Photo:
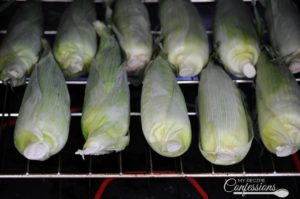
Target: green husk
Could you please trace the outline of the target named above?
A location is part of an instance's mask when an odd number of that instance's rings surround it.
[[[215,46],[218,53],[219,57],[225,68],[229,72],[234,75],[238,77],[244,77],[253,78],[256,74],[255,66],[257,62],[260,51],[259,46],[259,40],[254,25],[250,10],[242,0],[219,0],[217,3],[214,26],[215,34]]]
[[[82,129],[86,142],[84,145],[83,150],[78,150],[75,154],[84,155],[98,155],[110,153],[114,151],[118,152],[122,150],[128,145],[129,141],[128,129],[129,129],[130,102],[129,100],[130,96],[126,70],[121,64],[121,55],[120,48],[115,38],[107,27],[100,22],[96,22],[95,27],[101,39],[99,50],[93,63],[90,72],[86,88],[85,95],[82,119]]]
[[[289,66],[290,70],[294,73],[300,72],[300,20],[299,22],[300,16],[299,11],[293,1],[289,0],[265,0],[263,3],[266,8],[266,12],[265,16],[267,24],[269,31],[271,43],[273,47],[277,52],[279,57],[285,57],[285,61]]]
[[[158,56],[150,65],[146,72],[143,84],[141,104],[141,111],[142,127],[145,138],[153,150],[163,156],[170,157],[174,157],[182,155],[189,147],[191,142],[191,128],[183,95],[176,81],[176,79],[167,61],[162,56]]]
[[[207,63],[209,55],[208,39],[206,33],[205,29],[202,23],[202,19],[194,6],[189,2],[185,0],[161,0],[160,3],[160,8],[159,13],[161,25],[164,51],[168,54],[168,59],[171,64],[174,71],[180,76],[194,76],[199,74],[202,69]]]
[[[26,89],[18,116],[14,133],[14,142],[17,149],[22,155],[31,160],[38,160],[42,161],[59,152],[65,145],[68,137],[70,118],[70,101],[68,92],[64,77],[53,57],[50,47],[47,43],[45,47],[44,53],[32,73],[30,81]]]
[[[261,137],[264,144],[269,151],[277,155],[278,157],[282,157],[290,155],[296,152],[300,147],[300,88],[290,71],[282,64],[275,63],[271,62],[269,57],[264,53],[262,53],[258,61],[257,69],[256,90],[256,97],[258,114],[259,128]]]
[[[218,66],[214,62],[210,62],[207,67],[202,71],[199,86],[198,95],[198,105],[200,126],[199,141],[199,148],[204,157],[213,164],[222,165],[231,165],[242,161],[250,149],[253,138],[253,133],[252,124],[246,109],[240,92],[229,76]]]
[[[115,5],[113,11],[113,17],[112,19],[113,23],[114,31],[118,38],[120,45],[124,51],[126,55],[126,61],[125,65],[128,72],[135,74],[142,73],[144,68],[149,62],[151,58],[152,54],[152,35],[151,35],[149,15],[146,8],[140,0],[116,0]]]
[[[0,48],[0,80],[10,83],[13,86],[19,86],[25,84],[25,76],[30,74],[34,66],[38,60],[40,49],[41,51],[41,39],[43,32],[42,33],[43,16],[40,3],[36,1],[28,1],[17,10],[10,23],[7,33],[3,39]]]
[[[59,64],[65,76],[70,77],[77,77],[86,74],[89,70],[92,61],[96,53],[97,47],[97,36],[92,23],[96,20],[96,13],[93,2],[92,0],[74,0],[70,6],[66,10],[63,15],[60,23],[58,29],[56,40],[54,46],[54,53],[55,57]]]

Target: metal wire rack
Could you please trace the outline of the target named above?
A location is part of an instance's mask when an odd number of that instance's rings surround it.
[[[123,152],[103,156],[93,157],[88,157],[85,161],[79,156],[74,155],[76,148],[81,148],[83,141],[80,129],[80,120],[81,112],[72,113],[71,132],[68,143],[63,151],[57,155],[44,162],[38,162],[26,160],[14,149],[13,142],[13,127],[1,131],[2,144],[0,148],[0,178],[167,178],[190,177],[205,177],[209,178],[220,177],[283,177],[296,176],[300,177],[300,173],[295,171],[293,166],[291,157],[285,158],[278,158],[262,149],[259,142],[254,141],[251,151],[244,161],[236,165],[227,167],[218,166],[211,164],[204,159],[198,150],[196,135],[191,148],[186,154],[178,158],[165,158],[158,155],[149,148],[143,138],[140,123],[140,112],[131,112],[131,142],[127,149]],[[10,87],[2,84],[0,86],[3,94],[2,104],[2,112],[0,116],[3,124],[5,121],[14,120],[18,116],[18,112],[10,112],[9,105],[13,96],[11,92],[18,92],[20,91],[11,91]],[[189,115],[193,126],[193,133],[197,132],[197,127],[195,127],[197,122],[196,112],[189,109]],[[179,84],[185,86],[197,86],[199,80],[178,80]],[[248,80],[235,80],[240,84],[251,85],[252,81]],[[70,82],[69,87],[84,87],[85,83],[78,84]],[[24,88],[22,88],[20,92],[23,93]]]
[[[214,2],[217,0],[191,0],[191,2],[196,3],[212,2]],[[70,2],[73,0],[41,0],[44,2]],[[147,3],[157,3],[160,1],[158,0],[141,0],[142,2]],[[105,1],[103,0],[94,0],[94,2],[99,3],[101,3]],[[15,0],[18,1],[27,1],[25,0]],[[249,2],[252,0],[243,0],[245,1],[249,1]]]
[[[223,177],[300,177],[300,173],[294,168],[292,157],[278,158],[265,150],[259,141],[255,140],[249,153],[245,159],[240,163],[232,166],[224,167],[214,165],[205,160],[198,149],[197,139],[198,125],[198,121],[194,103],[197,93],[197,88],[199,81],[198,77],[185,79],[178,79],[178,83],[182,89],[187,102],[193,133],[193,142],[187,153],[180,157],[176,158],[167,158],[160,156],[150,149],[143,137],[141,126],[139,107],[141,87],[134,87],[130,85],[132,99],[131,100],[132,105],[130,133],[131,139],[129,146],[122,152],[101,156],[94,157],[88,156],[84,161],[81,157],[74,154],[77,149],[83,146],[84,140],[81,134],[80,120],[81,116],[80,108],[72,114],[70,133],[68,143],[62,151],[45,162],[28,161],[15,150],[13,143],[13,121],[11,126],[8,125],[4,128],[0,128],[0,179],[21,178],[173,178],[196,177],[218,178]],[[18,110],[20,106],[25,87],[12,89],[0,81],[0,126],[15,120],[18,116]],[[73,107],[78,107],[82,106],[86,78],[78,78],[80,79],[65,80],[69,88]],[[247,98],[250,102],[250,108],[254,97],[253,86],[253,80],[245,79],[233,79],[246,94]],[[55,30],[48,30],[44,32],[46,37],[57,34]],[[52,2],[67,2],[70,0],[42,0]],[[215,0],[194,0],[191,2],[212,2]],[[158,0],[144,0],[144,2],[151,3],[158,2]],[[6,34],[6,30],[1,30],[0,35]],[[300,83],[300,77],[295,79]],[[104,2],[101,0],[96,0],[96,2]],[[160,34],[154,31],[153,34]]]

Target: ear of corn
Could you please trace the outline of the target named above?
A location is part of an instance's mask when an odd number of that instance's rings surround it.
[[[280,157],[291,155],[300,149],[300,90],[299,86],[290,72],[284,65],[271,62],[269,57],[264,53],[260,56],[257,67],[256,92],[256,97],[258,114],[260,135],[264,144],[269,151]]]
[[[162,0],[160,3],[160,9],[159,13],[162,30],[163,46],[164,50],[168,55],[168,59],[171,64],[174,71],[180,76],[186,77],[187,76],[194,76],[200,73],[202,69],[206,64],[208,60],[209,52],[208,44],[208,40],[205,29],[202,23],[202,20],[198,13],[196,9],[190,2],[183,0]]]
[[[33,160],[45,160],[57,153],[63,148],[68,138],[70,117],[70,101],[68,92],[63,75],[54,59],[49,46],[47,45],[44,54],[33,71],[30,81],[25,92],[17,120],[14,135],[14,140],[17,150],[28,159]]]
[[[141,111],[142,127],[145,138],[154,151],[155,151],[161,155],[168,157],[174,157],[182,155],[189,147],[191,142],[191,129],[184,98],[182,93],[176,81],[176,79],[170,68],[168,63],[162,56],[158,56],[150,65],[146,73],[143,85],[141,104]]]
[[[114,151],[121,151],[128,145],[129,141],[128,129],[129,127],[129,112],[130,108],[129,97],[129,90],[126,71],[124,67],[121,64],[121,55],[120,48],[116,40],[107,27],[99,21],[94,24],[101,39],[99,50],[92,65],[86,88],[82,119],[82,129],[86,142],[84,145],[83,150],[78,150],[75,154],[86,155],[97,155],[110,153]]]
[[[244,159],[250,149],[253,137],[253,131],[251,121],[245,109],[244,103],[240,92],[229,76],[218,66],[211,61],[201,74],[201,79],[199,84],[198,99],[198,105],[200,126],[199,147],[201,152],[205,158],[213,164],[222,165],[229,165],[237,163]]]
[[[40,3],[33,1],[28,1],[17,11],[10,23],[7,33],[2,41],[0,48],[0,79],[9,83],[13,86],[19,86],[25,84],[25,76],[31,73],[32,69],[38,60],[39,53],[41,49],[42,26],[43,22],[43,17]]]
[[[225,69],[232,74],[239,77],[246,77],[250,78],[254,77],[256,73],[255,66],[257,62],[260,50],[259,49],[259,43],[257,34],[252,20],[250,11],[242,0],[219,0],[217,3],[214,28],[215,32],[215,43],[216,49],[221,61],[224,65]]]
[[[97,46],[97,37],[92,23],[96,20],[96,14],[93,2],[92,0],[74,0],[71,5],[67,8],[62,17],[61,21],[59,25],[55,43],[54,46],[54,53],[55,57],[59,64],[65,76],[70,77],[77,77],[87,73],[90,67],[92,60],[96,54]]]
[[[299,11],[294,3],[290,0],[267,0],[263,3],[266,7],[266,20],[268,27],[271,41],[272,45],[275,49],[277,51],[278,55],[285,58],[285,62],[289,65],[290,70],[294,73],[300,72],[300,22],[299,20],[300,16]]]
[[[114,31],[118,38],[120,44],[126,55],[126,68],[129,73],[136,74],[142,72],[146,64],[150,61],[152,54],[152,35],[151,35],[149,15],[146,8],[140,0],[117,0],[114,7],[113,12],[113,23]]]

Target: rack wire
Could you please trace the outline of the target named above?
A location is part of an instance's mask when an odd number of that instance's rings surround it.
[[[124,171],[122,164],[122,153],[119,153],[117,158],[119,170],[114,172],[108,173],[100,173],[92,171],[92,159],[90,156],[88,164],[89,171],[85,173],[65,173],[61,172],[61,156],[59,156],[57,163],[57,171],[49,173],[30,173],[31,165],[31,161],[27,161],[26,169],[20,174],[10,174],[0,173],[0,179],[17,178],[81,178],[184,178],[188,177],[205,178],[235,177],[257,177],[255,178],[264,177],[300,177],[300,172],[277,172],[275,162],[271,161],[272,163],[273,171],[265,172],[251,172],[245,171],[244,164],[240,164],[242,165],[239,172],[215,171],[215,166],[211,164],[211,172],[205,172],[189,173],[184,170],[184,163],[182,158],[178,158],[181,166],[180,170],[176,171],[155,171],[153,168],[153,162],[151,154],[149,157],[150,166],[149,164],[150,170],[148,171],[136,171],[134,172],[130,171],[128,172]]]
[[[191,2],[196,3],[214,2],[217,0],[191,0]],[[47,2],[70,2],[73,0],[42,0],[40,1]],[[158,0],[141,0],[142,2],[147,3],[157,3],[160,1]],[[94,2],[99,3],[101,3],[105,1],[103,0],[94,0]],[[244,0],[245,2],[249,2],[253,0]],[[27,1],[25,0],[15,0],[18,1],[22,2],[23,1]]]
[[[264,157],[258,158],[249,172],[245,165],[249,165],[249,159],[232,167],[221,167],[209,163],[203,158],[199,152],[195,152],[195,147],[188,157],[184,156],[172,159],[160,157],[147,146],[144,151],[142,156],[145,157],[145,169],[127,169],[125,165],[131,165],[128,161],[128,156],[132,156],[126,152],[127,151],[100,157],[88,157],[87,160],[78,160],[74,162],[76,168],[76,162],[81,161],[81,163],[77,166],[86,168],[86,171],[74,172],[65,172],[64,163],[65,154],[61,153],[55,156],[50,162],[52,168],[48,171],[49,167],[47,161],[44,163],[37,163],[34,161],[25,160],[21,155],[16,153],[10,154],[10,152],[3,156],[19,156],[23,165],[20,170],[6,172],[5,169],[0,170],[0,179],[15,178],[174,178],[197,177],[213,178],[228,177],[300,177],[300,173],[293,168],[289,166],[282,170],[280,170],[282,160],[267,152],[264,153]],[[109,171],[94,170],[93,168],[97,167],[98,163],[100,168],[102,163],[106,158],[110,159],[110,166],[112,161],[115,165],[113,170]],[[1,120],[14,119],[18,118],[18,113],[13,113],[5,112],[5,106],[0,116]],[[4,100],[9,104],[10,99],[8,98],[9,86],[1,84],[0,86],[5,87],[5,93]],[[190,169],[191,163],[196,156],[204,166],[199,166],[199,163],[195,164],[195,168]],[[185,82],[181,80],[178,84],[189,85],[198,84],[200,80],[189,81]],[[76,119],[80,121],[81,112],[72,113],[72,120]],[[188,114],[192,120],[197,120],[197,116],[196,112],[190,111]],[[135,118],[139,119],[141,112],[131,112],[131,118]],[[167,168],[164,166],[160,169],[160,164],[165,161],[170,163]],[[241,83],[245,83],[249,84],[253,82],[250,79],[245,82],[241,80]],[[11,131],[1,132],[2,134],[6,133],[8,134],[12,133],[12,128]],[[254,150],[250,156],[251,160],[254,153],[258,152]],[[69,139],[77,139],[71,134]],[[291,162],[291,158],[285,158],[285,160]],[[40,172],[34,172],[38,166]],[[76,84],[69,83],[74,87]],[[74,155],[75,154],[67,154],[67,156]],[[259,146],[252,146],[257,148]],[[5,157],[1,159],[4,161]],[[14,143],[8,143],[12,145]],[[139,150],[143,151],[141,148]],[[267,167],[267,169],[262,168]]]
[[[199,78],[197,77],[193,78],[195,79],[189,80],[179,80],[176,82],[180,85],[191,84],[198,84],[199,82]],[[87,81],[86,79],[84,80],[66,80],[66,84],[71,85],[86,85]],[[249,79],[233,79],[234,82],[239,83],[253,83],[253,80]],[[296,78],[296,81],[300,82],[300,78]],[[1,81],[0,80],[0,84],[5,84],[5,82]],[[26,81],[26,83],[27,85],[30,79],[29,78]]]
[[[215,166],[211,164],[211,172],[205,172],[189,173],[184,170],[184,162],[182,158],[178,158],[181,166],[180,170],[174,171],[155,171],[153,168],[153,161],[151,152],[149,158],[150,165],[147,165],[150,167],[149,171],[132,171],[126,172],[122,165],[122,153],[118,153],[118,156],[116,156],[118,163],[118,170],[109,173],[105,173],[93,172],[92,160],[91,156],[87,162],[89,170],[85,173],[65,173],[61,171],[61,160],[62,158],[60,154],[57,163],[57,168],[56,172],[42,173],[30,173],[32,161],[27,160],[26,166],[22,174],[10,174],[0,173],[0,179],[17,178],[68,178],[72,179],[77,178],[184,178],[188,177],[205,178],[235,177],[253,177],[257,178],[262,177],[300,177],[300,172],[280,172],[276,171],[276,167],[275,163],[271,160],[273,171],[255,172],[250,172],[246,171],[243,164],[241,164],[240,171],[233,172],[219,171],[215,171]],[[270,160],[272,157],[270,154]]]

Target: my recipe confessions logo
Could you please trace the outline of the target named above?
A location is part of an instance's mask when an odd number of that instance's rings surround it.
[[[230,193],[234,195],[246,196],[247,195],[273,195],[278,197],[279,198],[285,198],[289,195],[289,191],[286,189],[277,187],[276,184],[266,184],[266,180],[263,178],[230,178],[225,180],[224,187],[223,187],[225,192]]]

